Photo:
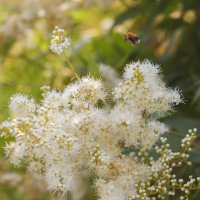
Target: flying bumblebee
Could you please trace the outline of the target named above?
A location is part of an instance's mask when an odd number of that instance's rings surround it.
[[[125,42],[126,41],[130,41],[132,45],[136,45],[136,44],[140,43],[140,39],[136,34],[132,32],[128,32],[128,33],[124,35]]]

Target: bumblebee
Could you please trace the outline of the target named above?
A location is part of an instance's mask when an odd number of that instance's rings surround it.
[[[125,42],[126,41],[130,41],[132,45],[136,45],[136,44],[140,43],[140,39],[136,34],[132,32],[128,32],[128,33],[124,35]]]

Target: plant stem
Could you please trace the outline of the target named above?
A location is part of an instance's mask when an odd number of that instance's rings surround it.
[[[76,77],[78,81],[79,79],[80,81],[80,78],[78,74],[76,72],[74,68],[74,67],[69,60],[70,59],[65,59],[65,60],[69,66],[72,71],[73,71],[75,79]]]

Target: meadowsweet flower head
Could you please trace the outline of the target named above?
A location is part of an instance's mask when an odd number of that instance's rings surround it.
[[[150,61],[146,60],[142,62],[134,62],[126,66],[124,74],[124,78],[122,82],[114,90],[114,96],[116,100],[128,104],[132,107],[137,107],[143,112],[147,114],[157,113],[165,112],[173,109],[173,105],[177,105],[182,102],[182,99],[179,90],[172,90],[171,88],[167,88],[160,78],[160,71],[159,66],[152,64]]]
[[[65,35],[65,31],[57,26],[56,26],[53,32],[53,35],[52,36],[50,48],[52,51],[53,52],[59,55],[63,53],[65,49],[69,47],[71,44],[71,39],[70,37],[66,37]]]
[[[77,111],[79,110],[80,111],[83,109],[89,110],[87,109],[91,106],[93,106],[99,102],[97,101],[105,101],[106,94],[104,90],[103,85],[101,81],[92,79],[89,77],[85,77],[75,83],[68,86],[67,86],[62,95],[63,103],[64,106],[68,106]]]
[[[162,137],[168,130],[164,123],[158,121],[158,118],[152,116],[171,111],[175,105],[181,103],[181,97],[178,91],[166,87],[160,78],[160,68],[148,61],[140,62],[132,63],[126,66],[122,79],[118,85],[113,88],[114,104],[109,107],[105,105],[106,99],[105,89],[101,80],[96,80],[90,77],[84,77],[74,83],[67,86],[62,93],[45,87],[43,89],[43,99],[40,104],[35,105],[33,101],[26,96],[18,95],[12,97],[9,105],[10,109],[14,115],[14,119],[2,123],[0,127],[3,136],[10,136],[15,139],[5,147],[6,154],[12,163],[18,165],[24,160],[29,164],[28,168],[33,171],[37,171],[44,174],[49,190],[65,193],[78,191],[80,176],[84,168],[92,172],[96,175],[95,186],[97,190],[100,200],[111,200],[116,199],[122,200],[133,199],[141,194],[144,200],[147,195],[142,193],[138,190],[138,185],[146,186],[143,182],[147,180],[146,177],[150,177],[155,173],[167,169],[166,158],[171,161],[179,154],[173,153],[167,149],[168,145],[162,146],[166,149],[165,157],[147,162],[143,162],[146,158],[140,161],[134,153],[125,153],[127,149],[135,148],[141,150],[141,155],[148,155],[148,150],[152,148],[160,138],[164,144],[166,140]],[[195,136],[190,130],[191,137],[187,136],[182,145],[187,148]],[[155,190],[151,186],[150,190]],[[188,156],[184,154],[185,159]]]

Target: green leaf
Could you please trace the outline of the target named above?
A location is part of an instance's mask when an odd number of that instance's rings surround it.
[[[191,162],[196,164],[196,163],[200,164],[200,151],[196,151],[198,150],[191,152],[190,155],[190,159],[189,160],[193,161]]]
[[[200,130],[200,120],[195,119],[191,118],[177,117],[173,117],[164,121],[168,124],[168,126],[171,128],[182,131],[184,133],[185,133],[189,130],[188,129],[198,128],[196,129]]]
[[[199,86],[193,98],[192,103],[193,104],[195,104],[200,98],[200,86]]]

